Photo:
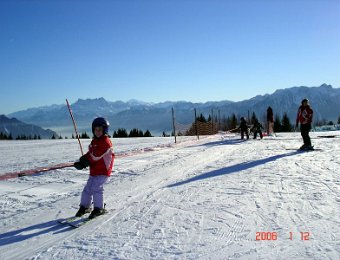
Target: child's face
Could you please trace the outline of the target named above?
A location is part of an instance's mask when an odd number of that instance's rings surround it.
[[[103,127],[99,126],[98,126],[94,128],[94,133],[97,138],[100,138],[103,134]]]

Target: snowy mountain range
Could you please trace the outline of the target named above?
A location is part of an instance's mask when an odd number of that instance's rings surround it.
[[[148,103],[135,100],[131,100],[127,102],[117,101],[113,102],[105,100],[104,98],[88,99],[80,99],[71,105],[73,113],[78,125],[79,131],[90,131],[90,126],[93,119],[98,116],[103,116],[108,118],[111,123],[111,130],[122,128],[130,129],[135,128],[139,128],[144,130],[148,129],[154,134],[158,134],[164,131],[169,132],[172,128],[172,120],[171,109],[174,108],[177,123],[185,125],[192,123],[194,119],[194,109],[196,108],[198,114],[202,113],[206,116],[213,112],[214,115],[229,116],[235,113],[237,117],[246,116],[254,111],[262,121],[265,117],[266,109],[270,106],[274,109],[274,114],[282,117],[283,113],[287,113],[293,123],[300,103],[303,98],[308,98],[314,111],[314,121],[325,119],[326,120],[336,120],[340,115],[340,89],[331,87],[333,86],[325,84],[318,87],[307,87],[303,86],[277,90],[273,94],[259,95],[251,99],[238,102],[228,101],[228,100],[216,102],[194,103],[185,101],[154,103]],[[72,133],[72,125],[66,105],[54,105],[44,107],[32,108],[25,110],[16,112],[9,115],[27,123],[38,125],[45,128],[47,127],[53,129],[58,133]]]
[[[46,130],[36,125],[24,123],[15,118],[9,118],[4,115],[0,115],[0,132],[8,136],[11,134],[14,139],[19,136],[23,135],[27,137],[31,136],[33,138],[34,136],[38,137],[39,136],[42,138],[51,138],[54,134],[55,138],[59,136],[53,131],[49,129]]]

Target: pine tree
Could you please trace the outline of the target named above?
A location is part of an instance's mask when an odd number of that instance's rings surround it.
[[[121,128],[116,131],[115,132],[114,130],[113,137],[118,138],[123,138],[128,137],[128,135],[126,129],[122,128]]]
[[[340,115],[338,118],[337,124],[340,124]]]
[[[146,130],[144,134],[144,137],[152,137],[151,132],[148,130]]]
[[[199,117],[198,116],[197,121],[199,121],[205,123],[207,122],[206,118],[204,117],[202,113],[201,113]]]
[[[122,137],[128,137],[128,134],[126,129],[121,129],[119,135]]]
[[[253,124],[257,121],[258,121],[257,117],[254,111],[252,114],[251,121],[252,125]]]
[[[235,129],[237,126],[237,118],[235,114],[233,114],[231,120],[230,130],[231,129]]]
[[[282,126],[281,121],[278,115],[275,116],[274,125],[274,132],[281,132],[281,130]]]
[[[5,133],[4,135],[1,131],[0,136],[0,140],[7,140],[8,138],[8,137]]]
[[[141,134],[140,130],[136,129],[138,128],[133,128],[135,129],[130,130],[129,137],[140,137],[140,132]]]
[[[288,113],[284,113],[282,120],[282,124],[281,129],[282,132],[291,132],[292,128],[293,128],[290,122],[290,120],[287,114]]]
[[[89,139],[90,138],[86,132],[87,131],[83,132],[80,138],[85,139]]]
[[[54,135],[50,138],[52,139],[56,139],[55,135],[53,134]]]

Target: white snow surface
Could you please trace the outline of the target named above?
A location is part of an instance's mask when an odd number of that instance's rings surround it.
[[[294,149],[300,147],[302,139],[299,133],[279,134],[275,137],[266,137],[262,140],[240,141],[238,135],[219,134],[199,138],[182,136],[175,145],[172,138],[154,138],[112,139],[116,154],[125,156],[117,156],[112,176],[105,187],[105,201],[110,212],[75,230],[56,221],[74,215],[79,206],[81,192],[88,178],[88,170],[79,171],[73,168],[67,168],[0,182],[0,259],[216,259],[340,259],[340,183],[339,179],[340,161],[340,131],[331,133],[335,138],[320,138],[330,133],[311,133],[313,143],[318,150],[311,152],[298,152]],[[0,141],[0,174],[77,160],[81,154],[76,140],[39,140],[35,141]],[[259,234],[276,240],[256,240],[257,232],[271,232]],[[83,141],[84,150],[87,150],[88,141]]]

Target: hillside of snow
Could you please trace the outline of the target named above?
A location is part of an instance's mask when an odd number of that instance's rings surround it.
[[[74,215],[78,208],[81,192],[88,177],[88,170],[79,171],[73,168],[67,168],[24,177],[0,181],[0,259],[217,259],[340,259],[340,182],[339,178],[340,162],[340,131],[335,132],[311,133],[312,142],[318,150],[311,152],[299,152],[295,149],[301,146],[302,139],[299,133],[279,134],[275,137],[266,137],[262,140],[241,141],[238,135],[219,134],[214,136],[202,137],[198,140],[194,137],[181,137],[176,145],[172,138],[148,138],[112,139],[117,154],[113,173],[105,188],[105,201],[110,212],[77,229],[58,223],[61,219]],[[0,174],[78,160],[80,153],[76,140],[38,140],[34,141],[0,141]],[[90,141],[82,141],[85,150]]]

